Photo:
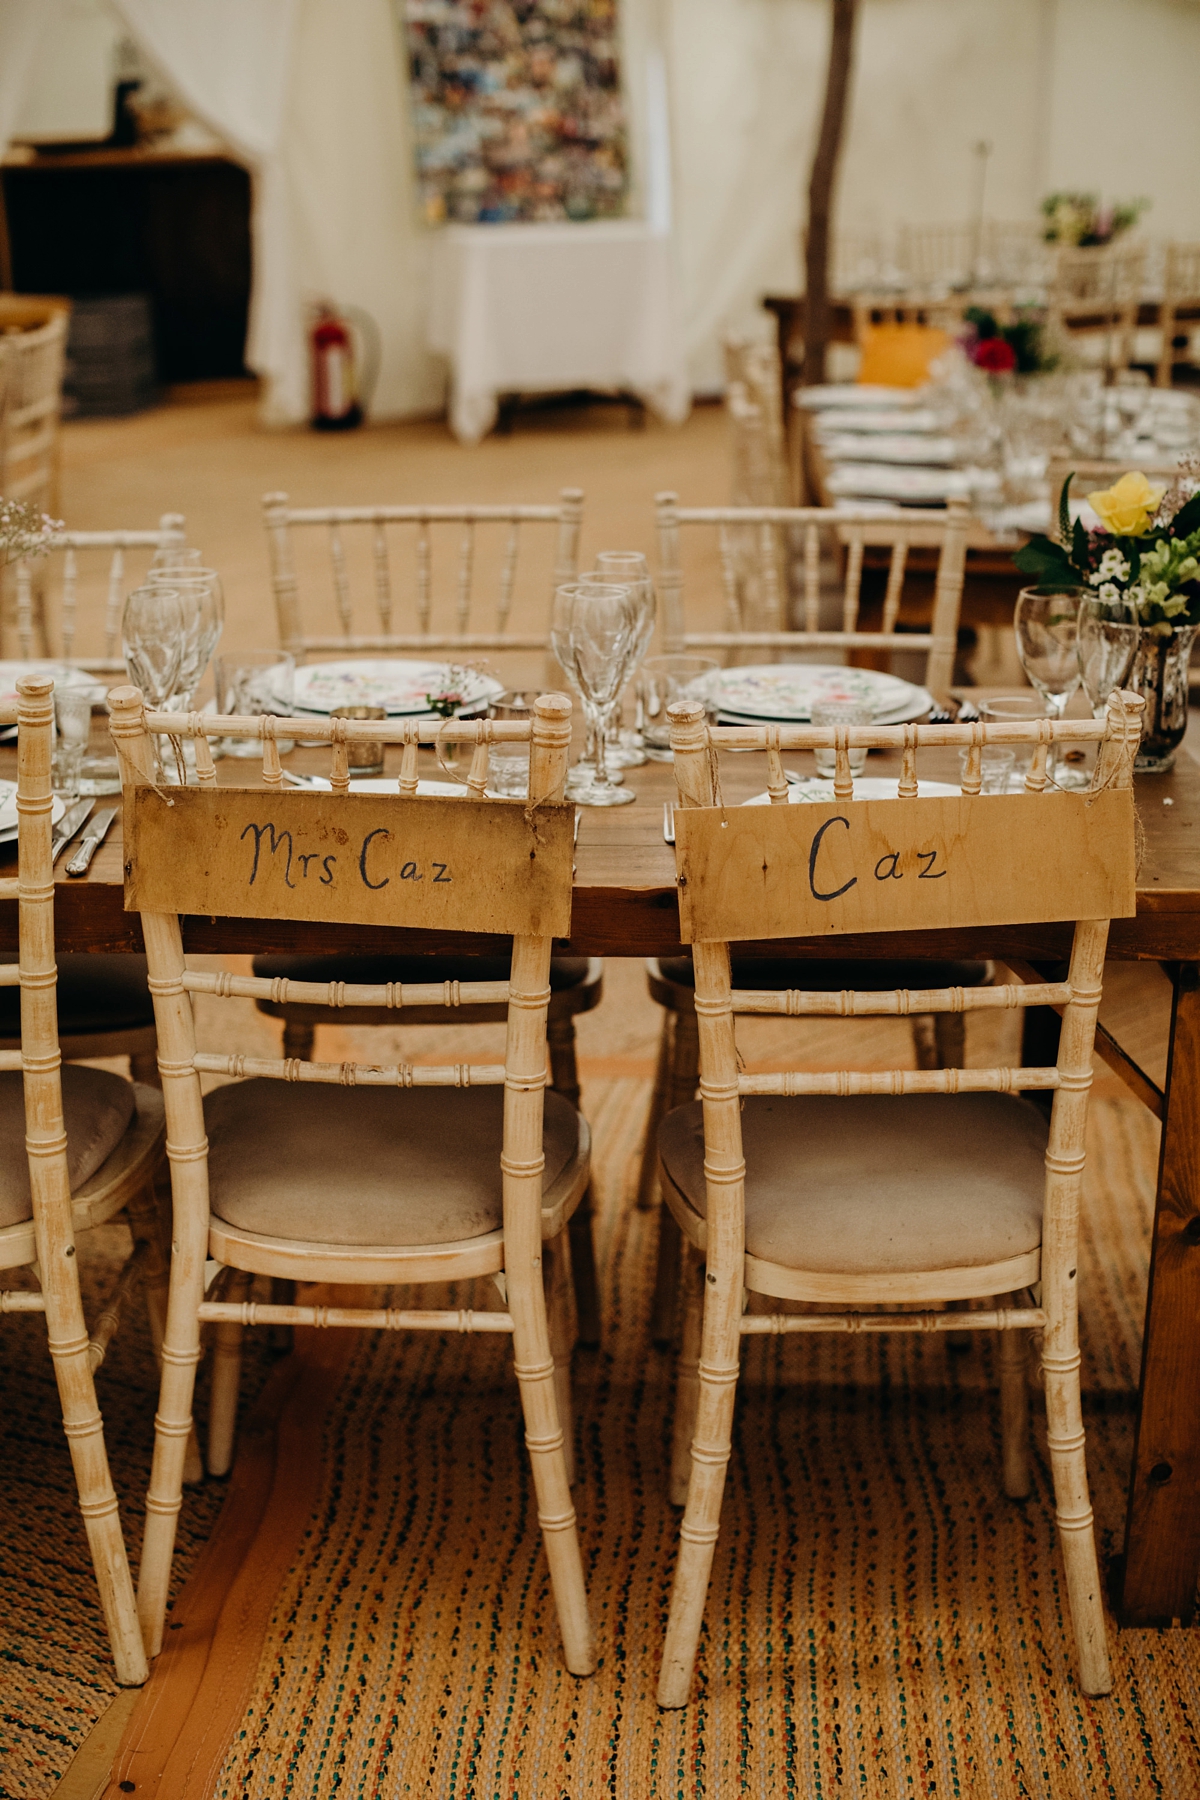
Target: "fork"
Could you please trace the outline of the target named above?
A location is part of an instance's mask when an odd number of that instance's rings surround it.
[[[675,842],[674,803],[666,800],[663,804],[663,838],[665,843],[673,846]]]

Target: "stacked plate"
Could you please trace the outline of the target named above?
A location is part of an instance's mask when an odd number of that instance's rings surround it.
[[[17,682],[25,676],[46,676],[53,680],[57,687],[79,687],[92,689],[93,706],[101,704],[105,696],[105,682],[84,670],[48,661],[0,661],[0,704],[15,704],[17,697]]]
[[[438,662],[385,658],[377,659],[353,659],[305,665],[294,671],[294,696],[290,701],[278,678],[272,691],[281,712],[327,716],[337,708],[359,705],[384,708],[388,715],[424,718],[439,717],[439,710],[430,701],[454,698],[454,716],[477,714],[504,691],[504,684],[493,677]]]
[[[725,669],[715,677],[721,723],[754,724],[765,722],[806,723],[810,721],[813,700],[853,700],[870,707],[873,724],[890,725],[916,720],[933,707],[932,696],[923,688],[883,672],[840,665],[804,664],[768,664]]]
[[[18,818],[16,804],[17,784],[3,779],[0,783],[0,844],[16,842],[18,833]],[[55,796],[52,803],[51,826],[58,824],[65,812],[65,803],[62,798]]]

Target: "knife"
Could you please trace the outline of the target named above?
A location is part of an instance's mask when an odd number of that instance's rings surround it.
[[[97,812],[91,821],[90,829],[81,842],[78,850],[66,867],[67,876],[81,876],[85,874],[96,851],[102,843],[117,813],[117,808],[109,807]]]
[[[52,834],[52,866],[91,813],[95,804],[94,799],[85,799],[77,802],[69,807]]]

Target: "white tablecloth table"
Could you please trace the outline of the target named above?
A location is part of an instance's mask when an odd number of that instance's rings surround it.
[[[500,394],[587,390],[634,393],[667,423],[682,423],[690,409],[690,393],[676,309],[669,240],[643,221],[615,220],[580,223],[449,225],[435,235],[428,321],[429,348],[448,357],[452,367],[451,425],[458,438],[476,443],[494,426]]]

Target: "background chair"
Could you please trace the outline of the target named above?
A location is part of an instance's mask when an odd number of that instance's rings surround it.
[[[333,744],[333,793],[282,792],[274,740],[261,719],[237,720],[237,730],[264,737],[264,789],[216,789],[207,740],[227,724],[193,713],[182,728],[196,742],[198,786],[164,806],[153,785],[150,731],[179,731],[181,715],[144,714],[140,692],[122,687],[110,699],[125,778],[130,903],[142,910],[162,1050],[175,1228],[169,1319],[138,1603],[149,1654],[160,1649],[201,1322],[234,1330],[255,1322],[511,1332],[540,1516],[569,1670],[589,1674],[595,1660],[569,1483],[569,1217],[588,1183],[589,1137],[585,1121],[559,1095],[544,1095],[551,935],[569,932],[574,810],[562,804],[570,739],[570,701],[552,694],[536,701],[533,723],[507,723],[502,735],[530,743],[530,805],[483,801],[490,725],[449,724],[448,740],[475,743],[471,797],[452,801],[374,797],[350,796],[345,721],[324,720],[301,728]],[[182,949],[178,913],[195,909],[278,918],[314,918],[514,933],[510,979],[480,984],[464,998],[508,1006],[508,1038],[502,1066],[330,1065],[198,1052],[189,993],[267,995],[270,981],[189,971]],[[401,1285],[493,1276],[504,1306],[500,1312],[259,1305],[243,1297],[253,1274],[290,1280]],[[213,1401],[215,1461],[228,1458],[237,1363],[227,1342]],[[407,862],[368,887],[362,869],[372,840],[386,839],[403,820]],[[358,859],[324,854],[349,831],[367,833]],[[228,1269],[225,1288],[205,1299],[206,1257]],[[407,745],[415,764],[416,745],[403,721],[370,728]],[[239,1077],[201,1101],[202,1073]],[[394,1006],[436,998],[421,987],[387,994]],[[379,991],[350,990],[350,1003],[380,1004]]]
[[[1164,250],[1163,291],[1160,312],[1161,345],[1156,374],[1156,385],[1163,388],[1171,386],[1174,368],[1181,363],[1195,365],[1193,337],[1200,322],[1200,244],[1169,242]]]
[[[291,509],[286,494],[269,494],[263,501],[281,648],[298,657],[332,651],[449,653],[465,663],[503,652],[510,666],[518,653],[534,687],[544,677],[553,589],[577,574],[583,495],[578,489],[563,489],[557,506],[402,506]],[[259,956],[253,966],[258,976],[321,984],[452,983],[500,979],[502,963],[470,957],[356,957]],[[597,1006],[602,996],[602,960],[556,957],[552,962],[549,1035],[554,1089],[576,1107],[580,1098],[574,1017]],[[589,1192],[571,1224],[581,1341],[598,1343],[599,1321]],[[300,568],[316,584],[312,550],[318,544],[327,549],[341,637],[314,633],[301,597]],[[323,1008],[264,998],[258,1008],[284,1023],[284,1056],[310,1058]],[[495,581],[491,630],[470,630],[485,536],[491,539],[490,577]],[[380,630],[378,636],[355,635],[351,584],[357,571],[369,579]],[[454,595],[436,593],[435,533],[445,537],[458,528],[453,565]],[[401,594],[393,577],[389,533],[412,541],[411,588]],[[335,1016],[340,1025],[394,1026],[401,1021],[384,1007],[359,1006]],[[519,588],[520,549],[529,538],[541,539],[552,560],[543,557],[536,574]],[[455,1014],[432,1002],[404,1016],[403,1024],[444,1024]],[[502,1018],[504,1009],[484,1005],[470,1011],[473,1023]],[[514,607],[526,628],[511,630]],[[296,553],[299,539],[310,551],[306,560]]]
[[[102,1070],[61,1067],[57,1038],[51,832],[52,682],[32,675],[20,683],[18,756],[19,874],[0,883],[0,890],[19,901],[19,964],[0,967],[2,992],[21,996],[20,1048],[0,1051],[0,1269],[33,1268],[38,1287],[0,1290],[0,1313],[43,1313],[76,1484],[119,1682],[138,1686],[148,1673],[93,1379],[120,1321],[123,1306],[140,1282],[145,1289],[154,1349],[161,1350],[166,1308],[168,1238],[154,1198],[153,1177],[164,1147],[162,1094]],[[126,1212],[135,1248],[89,1335],[80,1293],[76,1235]]]
[[[61,532],[55,537],[45,558],[18,561],[9,572],[15,597],[15,632],[20,660],[49,656],[103,676],[125,670],[119,647],[124,597],[158,550],[184,541],[185,522],[182,514],[164,513],[156,529]],[[66,954],[59,959],[57,997],[60,1054],[68,1061],[127,1055],[133,1080],[158,1085],[153,1008],[146,982],[146,962],[143,956],[107,954]],[[19,1041],[19,1010],[15,989],[0,987],[0,1048],[10,1048]]]
[[[62,388],[69,309],[65,304],[0,296],[0,496],[24,502],[37,511],[57,511]]]
[[[1073,339],[1098,341],[1100,363],[1109,372],[1128,368],[1132,362],[1139,307],[1145,283],[1146,244],[1136,239],[1122,239],[1110,245],[1059,249],[1047,309],[1047,321],[1049,332],[1062,331]]]
[[[673,709],[682,934],[695,953],[702,1100],[670,1113],[658,1131],[666,1200],[687,1244],[687,1308],[672,1456],[672,1498],[686,1503],[658,1694],[661,1706],[680,1707],[688,1698],[717,1533],[743,1335],[756,1332],[996,1329],[1000,1331],[1004,1486],[1014,1498],[1028,1493],[1026,1381],[1018,1331],[1041,1329],[1051,1468],[1083,1692],[1103,1695],[1112,1687],[1083,1445],[1077,1319],[1078,1226],[1092,1052],[1110,915],[1135,911],[1133,771],[1143,700],[1114,693],[1106,720],[1013,727],[896,727],[850,731],[849,741],[904,750],[898,802],[867,814],[854,805],[846,730],[783,729],[785,749],[823,740],[838,751],[839,850],[825,853],[841,885],[833,896],[813,885],[813,847],[827,827],[817,813],[733,813],[721,806],[714,751],[724,748],[779,750],[774,728],[709,729],[697,703]],[[875,992],[732,991],[729,937],[751,938],[1026,921],[1078,917],[1067,981],[966,990]],[[857,1014],[1057,1005],[1064,1020],[1055,1068],[741,1074],[734,1032],[734,1013]],[[1024,796],[958,800],[917,799],[917,748],[968,746],[963,794],[979,796],[981,745],[1023,741],[1035,744]],[[1091,793],[1041,797],[1050,740],[1100,741]],[[747,1292],[792,1302],[792,1310],[745,1314]],[[1020,1096],[1020,1089],[1052,1092],[1051,1121]],[[886,848],[906,885],[879,874],[878,851]],[[918,883],[936,865],[936,900]],[[961,1301],[989,1302],[984,1311],[949,1311]]]

